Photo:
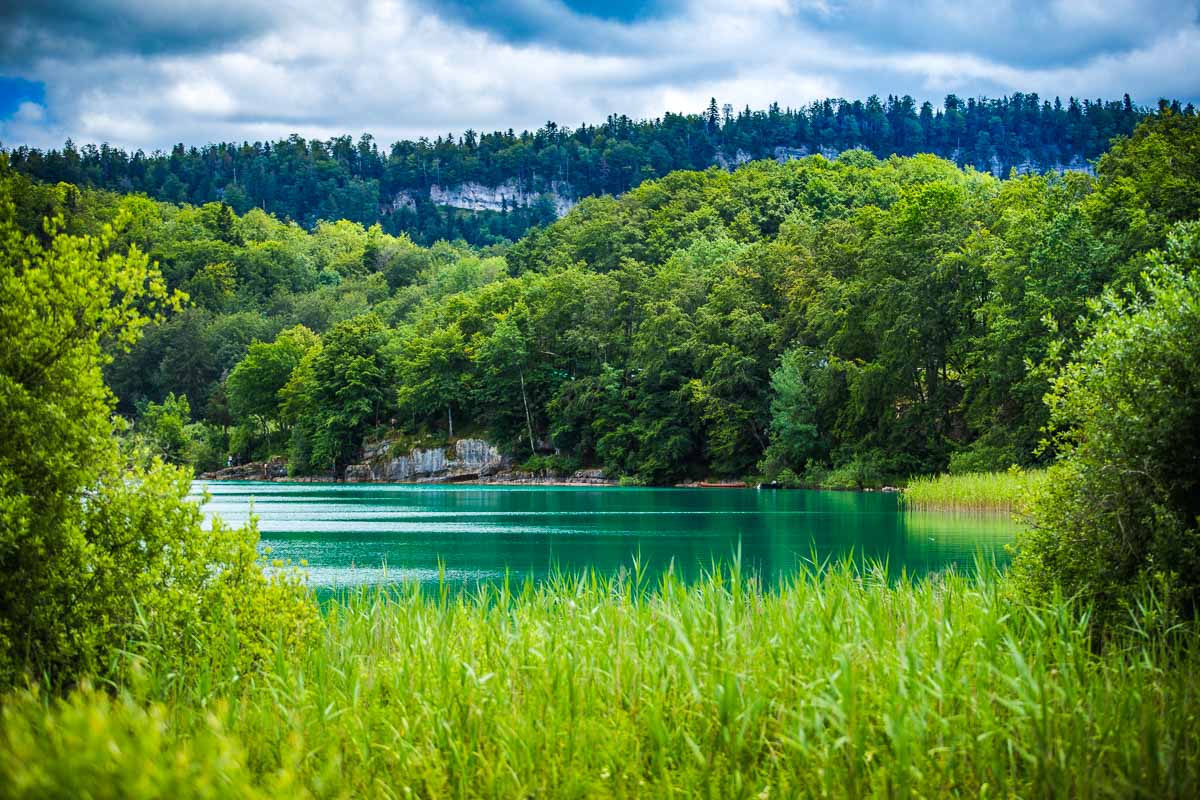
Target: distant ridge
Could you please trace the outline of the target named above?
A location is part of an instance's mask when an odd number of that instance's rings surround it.
[[[1193,115],[1195,108],[1163,100],[1155,110],[1133,105],[1127,93],[1120,101],[1042,99],[1036,94],[1017,93],[996,99],[945,97],[939,108],[906,95],[862,100],[826,99],[795,110],[772,104],[764,111],[734,110],[713,100],[703,112],[640,120],[614,114],[599,125],[584,124],[574,129],[549,122],[536,131],[456,134],[396,142],[383,150],[369,134],[308,141],[297,135],[269,142],[177,145],[168,152],[130,152],[103,144],[78,146],[68,140],[63,148],[46,151],[20,146],[8,150],[9,161],[16,170],[46,182],[66,182],[118,192],[140,192],[170,202],[226,202],[241,214],[256,206],[310,228],[320,219],[347,219],[410,235],[418,243],[460,238],[478,246],[518,238],[530,227],[550,222],[583,196],[621,193],[641,182],[675,170],[734,166],[749,160],[866,149],[881,157],[928,152],[991,172],[1086,169],[1115,136],[1128,135],[1143,117],[1164,110]]]

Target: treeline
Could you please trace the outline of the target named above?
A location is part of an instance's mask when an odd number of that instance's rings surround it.
[[[1006,176],[1012,167],[1038,171],[1095,160],[1114,136],[1127,135],[1149,111],[1124,101],[1040,99],[1037,94],[1016,94],[998,99],[946,97],[940,108],[907,96],[850,101],[828,99],[800,109],[738,110],[712,102],[702,113],[638,120],[612,115],[601,125],[584,124],[575,129],[549,122],[537,131],[447,134],[431,140],[399,141],[382,150],[370,135],[310,141],[296,135],[272,142],[210,144],[200,147],[177,145],[169,152],[129,152],[106,144],[78,147],[69,140],[60,151],[18,147],[8,151],[11,167],[42,182],[63,182],[124,193],[139,192],[172,203],[226,202],[240,215],[256,207],[310,229],[320,220],[351,220],[368,226],[378,221],[388,233],[406,232],[418,244],[460,238],[476,246],[517,239],[528,229],[554,219],[551,206],[536,200],[497,212],[468,213],[429,204],[429,188],[474,182],[495,186],[511,181],[530,197],[554,190],[576,197],[623,193],[642,182],[679,170],[693,170],[779,155],[865,149],[880,157],[929,153]],[[1159,108],[1191,116],[1195,108],[1162,101]],[[413,197],[414,205],[392,203],[401,191]]]
[[[188,292],[191,307],[148,330],[132,352],[118,356],[105,373],[127,412],[163,418],[163,405],[186,395],[189,413],[201,422],[189,446],[206,465],[288,452],[293,472],[336,472],[357,458],[364,436],[388,433],[437,439],[472,432],[488,436],[519,457],[544,466],[600,465],[612,474],[655,484],[696,477],[762,474],[808,484],[859,485],[944,469],[987,469],[1043,462],[1053,454],[1038,447],[1047,413],[1043,400],[1058,363],[1077,347],[1090,302],[1107,286],[1131,283],[1177,222],[1194,219],[1200,206],[1197,118],[1169,113],[1149,119],[1098,161],[1097,174],[1027,175],[1003,181],[929,155],[881,160],[866,152],[747,165],[735,171],[677,172],[621,196],[587,199],[563,219],[502,251],[438,244],[429,249],[354,222],[320,223],[310,232],[255,209],[240,216],[223,203],[181,208],[144,199],[30,184],[24,190],[27,225],[47,211],[64,211],[77,228],[121,216],[121,245],[135,244],[159,262],[170,287]]]

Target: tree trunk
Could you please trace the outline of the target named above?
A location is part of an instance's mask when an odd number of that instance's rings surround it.
[[[527,429],[531,450],[531,455],[536,453],[532,428],[531,417],[526,392],[523,370],[519,373],[523,401],[527,425]]]
[[[448,434],[449,438],[453,439],[453,424],[452,409],[452,405],[448,403],[447,407],[448,419]]]

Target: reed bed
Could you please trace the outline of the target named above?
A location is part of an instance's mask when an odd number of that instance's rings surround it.
[[[1014,470],[916,477],[910,480],[902,495],[905,506],[914,510],[930,510],[1011,513],[1020,509],[1024,498],[1047,476],[1045,470]]]
[[[3,697],[0,713],[0,795],[11,797],[722,797],[1200,797],[1200,627],[1167,627],[1152,598],[1130,618],[1127,630],[1097,649],[1084,612],[1059,597],[1033,608],[1012,598],[994,568],[918,582],[847,564],[807,571],[768,591],[735,564],[688,585],[669,575],[649,587],[638,568],[622,579],[562,575],[540,585],[490,586],[469,593],[362,590],[327,604],[319,640],[305,652],[276,651],[260,672],[236,673],[237,636],[209,652],[205,668],[186,672],[150,657],[129,657],[120,686],[85,686],[55,700],[32,687]]]

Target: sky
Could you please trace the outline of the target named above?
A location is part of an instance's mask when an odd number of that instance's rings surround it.
[[[711,96],[736,108],[794,107],[828,97],[860,98],[907,94],[939,104],[946,94],[994,97],[1020,91],[1052,96],[1118,99],[1127,91],[1137,104],[1154,104],[1160,96],[1200,103],[1200,0],[904,0],[514,0],[481,3],[455,0],[0,0],[0,144],[57,147],[66,139],[150,150],[185,144],[372,133],[379,142],[463,132],[537,128],[549,119],[568,126],[603,121],[611,112],[649,119],[667,112],[701,112]]]

